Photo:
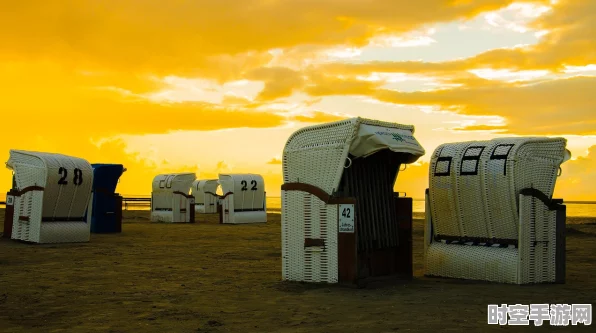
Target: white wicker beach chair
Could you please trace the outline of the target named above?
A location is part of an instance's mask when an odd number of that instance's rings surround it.
[[[400,165],[415,162],[425,151],[413,136],[414,126],[357,118],[341,121],[303,128],[294,133],[287,141],[283,154],[282,217],[282,279],[295,281],[360,284],[373,278],[399,275],[412,276],[411,245],[412,198],[397,197],[393,189]]]
[[[174,174],[162,174],[155,177],[152,184],[151,207],[151,222],[157,222],[180,223],[193,223],[195,214],[194,203],[194,197],[189,194],[191,185],[195,180],[197,176],[193,173],[176,173]]]
[[[216,193],[219,185],[217,179],[210,179],[208,180],[196,180],[192,185],[191,195],[195,198],[195,212],[203,214],[212,214],[217,213],[217,206],[219,201],[219,197]]]
[[[518,284],[553,282],[563,282],[565,277],[565,208],[561,200],[551,199],[560,165],[571,156],[565,148],[566,140],[562,138],[523,137],[442,144],[434,151],[430,166],[430,180],[426,198],[425,253],[425,275]]]
[[[221,206],[221,211],[220,222],[226,224],[263,223],[267,222],[266,205],[266,196],[264,180],[262,176],[257,174],[220,174],[218,181],[222,189],[223,194],[220,199]]]
[[[10,150],[10,157],[6,164],[8,168],[13,170],[18,193],[14,198],[14,213],[12,223],[12,239],[38,243],[88,242],[90,237],[90,224],[86,221],[85,216],[91,192],[93,181],[93,171],[91,165],[84,159],[58,154],[16,150]]]

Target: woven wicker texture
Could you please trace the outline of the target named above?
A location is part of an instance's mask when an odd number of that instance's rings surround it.
[[[19,197],[15,197],[15,214],[14,212],[12,238],[25,241],[40,243],[85,242],[89,241],[90,226],[84,218],[89,202],[93,180],[93,171],[91,166],[85,159],[59,154],[15,150],[11,150],[7,166],[14,171],[17,189],[21,191],[34,186],[43,188],[43,190],[28,191]]]
[[[327,205],[317,197],[307,193],[295,191],[282,191],[282,275],[284,280],[296,281],[338,283],[338,252],[337,244],[338,222],[338,205]],[[304,247],[304,238],[323,239],[326,247]],[[299,220],[301,223],[291,223]]]
[[[191,201],[185,196],[174,192],[180,192],[188,196],[191,187],[197,176],[193,173],[176,173],[174,174],[165,174],[157,175],[153,180],[152,184],[151,207],[151,222],[158,222],[181,223],[190,222],[191,208]]]
[[[263,223],[267,221],[266,215],[265,196],[265,185],[263,177],[257,174],[220,174],[218,181],[222,189],[223,197],[221,201],[223,212],[223,223],[239,224],[240,223]]]
[[[551,210],[541,201],[532,197],[519,195],[521,190],[527,188],[538,189],[551,199],[559,168],[566,158],[566,140],[562,138],[531,138],[504,138],[487,141],[477,141],[443,144],[436,149],[431,159],[427,221],[425,229],[425,252],[426,274],[430,275],[513,283],[528,283],[553,282],[555,277],[556,227],[556,212]],[[518,247],[499,248],[482,246],[486,243],[472,245],[450,244],[433,240],[437,235],[439,239],[499,239],[503,242],[517,241]],[[476,267],[484,267],[479,272]]]
[[[407,163],[413,163],[424,154],[424,150],[413,136],[414,130],[412,126],[360,118],[353,118],[335,122],[302,128],[290,136],[284,148],[282,161],[284,183],[302,183],[314,186],[333,196],[338,189],[346,166],[350,166],[349,154],[353,153],[357,156],[366,156],[382,149],[389,149],[412,155]],[[338,278],[337,236],[338,228],[338,206],[334,204],[327,204],[309,193],[298,191],[282,191],[282,276],[283,280],[336,283]],[[326,247],[304,246],[305,238],[323,239]],[[397,141],[383,146],[383,142],[388,142],[386,138],[375,138],[374,135],[384,135]],[[360,125],[367,125],[362,130]]]
[[[219,185],[217,179],[210,179],[206,180],[198,180],[194,181],[191,187],[191,194],[195,199],[195,211],[198,213],[203,213],[212,214],[217,212],[217,208],[218,198],[215,194]]]

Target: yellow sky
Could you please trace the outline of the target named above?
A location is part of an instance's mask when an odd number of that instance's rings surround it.
[[[521,2],[498,0],[320,0],[215,0],[124,0],[114,1],[80,0],[7,1],[0,6],[0,113],[0,159],[7,161],[9,148],[63,153],[83,157],[94,163],[123,163],[127,168],[117,191],[126,194],[148,194],[154,174],[173,171],[196,171],[200,178],[215,178],[218,172],[251,172],[264,174],[268,195],[279,196],[281,181],[281,153],[287,137],[299,127],[356,116],[416,125],[416,136],[428,152],[417,165],[411,166],[399,177],[396,188],[420,199],[428,182],[428,158],[439,143],[517,135],[564,136],[575,158],[565,164],[555,194],[570,200],[596,200],[596,77],[596,2],[592,0],[538,0]],[[1,168],[0,189],[8,190],[11,181],[10,170]]]

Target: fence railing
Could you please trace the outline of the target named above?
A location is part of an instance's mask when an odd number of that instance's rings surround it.
[[[133,207],[146,206],[150,206],[151,200],[151,198],[133,197],[123,197],[122,201],[124,206],[124,209],[127,210],[129,206]]]

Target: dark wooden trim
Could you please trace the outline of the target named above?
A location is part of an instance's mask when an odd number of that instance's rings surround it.
[[[486,246],[491,246],[495,244],[505,245],[511,245],[518,246],[518,240],[516,239],[487,238],[481,237],[474,237],[464,236],[466,237],[443,235],[436,235],[434,238],[435,241],[440,241],[444,240],[448,243],[459,243],[463,244],[464,243],[471,242],[476,245],[482,243],[486,244]]]
[[[244,209],[234,210],[234,212],[260,212],[265,210],[262,208],[255,208],[253,209]]]
[[[216,209],[219,216],[219,224],[223,224],[223,207],[222,205],[218,203]]]
[[[224,199],[229,195],[234,194],[233,192],[229,192],[219,197],[220,199]]]
[[[401,276],[409,279],[413,278],[413,242],[412,237],[413,215],[413,199],[408,197],[398,197],[397,194],[394,198],[396,207],[396,212],[397,218],[399,243],[397,255],[397,273]]]
[[[83,217],[42,217],[42,222],[86,222],[86,219]]]
[[[566,206],[562,205],[562,209],[556,211],[556,238],[555,261],[555,283],[565,283],[566,273]]]
[[[44,191],[45,189],[44,187],[38,186],[28,186],[18,192],[19,193],[14,196],[21,196],[28,192],[33,191]]]
[[[304,247],[314,247],[319,246],[325,248],[325,240],[323,239],[317,239],[309,238],[305,238],[304,243]]]
[[[304,183],[286,183],[281,186],[281,190],[286,191],[299,191],[306,192],[315,196],[327,204],[356,204],[356,199],[348,197],[335,197],[328,194],[320,188],[316,186]]]
[[[195,204],[190,204],[189,210],[190,208],[189,215],[189,222],[191,223],[195,223]]]
[[[561,199],[555,199],[553,200],[546,195],[546,194],[539,190],[534,188],[525,188],[520,191],[520,194],[526,196],[531,196],[538,199],[544,203],[548,208],[550,210],[562,210],[564,209],[562,205],[561,204]]]
[[[183,196],[189,199],[192,198],[194,198],[194,196],[178,191],[173,191],[173,194],[178,194]]]
[[[115,212],[116,216],[115,217],[116,223],[115,232],[122,232],[122,204],[123,198],[120,194],[115,194],[114,199],[115,197]]]
[[[10,239],[12,234],[12,230],[14,217],[14,211],[15,203],[13,198],[13,204],[11,205],[6,205],[5,208],[5,212],[3,229],[3,233],[2,237]],[[19,192],[15,189],[11,189],[6,195],[8,201],[8,196],[16,196]]]

